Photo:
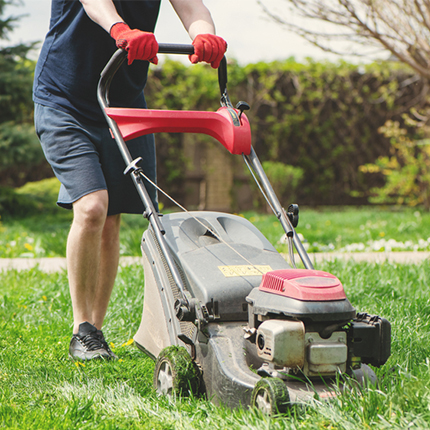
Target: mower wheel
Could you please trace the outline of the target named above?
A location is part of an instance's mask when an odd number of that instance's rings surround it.
[[[253,390],[252,395],[251,405],[255,407],[264,413],[270,415],[286,413],[290,405],[290,399],[288,389],[283,381],[279,378],[267,377],[269,378],[263,378],[257,382]]]
[[[200,371],[196,364],[191,358],[185,347],[170,346],[163,349],[156,360],[153,383],[157,394],[169,396],[177,395],[182,396],[187,396],[190,394],[198,394],[200,383]]]

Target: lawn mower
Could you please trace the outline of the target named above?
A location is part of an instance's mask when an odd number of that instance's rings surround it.
[[[143,311],[140,326],[134,337],[135,345],[155,360],[154,387],[158,393],[168,395],[175,393],[204,393],[215,403],[234,408],[254,406],[267,413],[285,412],[291,404],[307,401],[312,398],[327,399],[337,395],[339,384],[343,377],[361,384],[376,382],[376,374],[369,365],[381,367],[390,356],[391,326],[385,318],[357,312],[348,300],[340,280],[332,274],[315,269],[296,232],[299,215],[298,206],[293,204],[286,210],[282,207],[251,144],[250,124],[245,112],[250,106],[241,100],[234,108],[227,93],[227,64],[225,56],[217,72],[221,96],[221,107],[215,112],[138,109],[110,107],[108,95],[111,81],[126,57],[126,52],[117,50],[102,72],[98,88],[98,100],[125,163],[124,173],[131,176],[145,208],[144,215],[149,221],[149,227],[143,234],[141,243],[145,279]],[[162,215],[156,211],[144,185],[147,178],[139,167],[140,158],[132,159],[125,141],[141,135],[158,132],[197,133],[212,136],[232,154],[242,156],[262,192],[285,232],[288,244],[289,263],[254,225],[242,217],[226,213],[185,210]],[[193,45],[160,44],[159,53],[172,54],[192,54]],[[295,261],[297,254],[301,260],[301,268],[297,268]]]

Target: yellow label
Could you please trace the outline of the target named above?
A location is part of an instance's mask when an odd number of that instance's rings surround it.
[[[225,277],[231,277],[254,276],[260,276],[268,272],[272,271],[271,267],[267,265],[254,265],[256,266],[248,265],[237,265],[233,266],[217,266],[221,271]]]

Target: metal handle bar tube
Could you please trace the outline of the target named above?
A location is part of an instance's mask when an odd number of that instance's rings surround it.
[[[109,107],[109,89],[112,79],[127,56],[127,52],[119,48],[113,55],[101,73],[101,76],[98,87],[98,99],[102,101],[103,104],[103,108]],[[227,91],[227,61],[225,56],[224,56],[218,69],[218,78],[221,97],[221,104],[232,107]],[[159,44],[159,49],[158,53],[165,54],[176,54],[189,55],[194,53],[194,45],[178,44]]]
[[[152,227],[175,283],[180,291],[182,298],[189,308],[189,301],[180,275],[169,251],[163,235],[164,231],[150,197],[143,183],[142,177],[137,170],[131,170],[131,177],[147,212],[147,216]],[[113,76],[126,58],[126,54],[123,50],[118,50],[111,59],[108,64],[102,72],[98,87],[98,100],[106,120],[118,145],[119,149],[127,167],[133,166],[133,160],[127,146],[115,121],[110,118],[106,113],[104,108],[108,106],[108,100],[107,95],[109,86]]]
[[[171,256],[164,238],[164,229],[158,217],[157,212],[154,207],[152,201],[144,184],[143,179],[138,170],[134,171],[131,171],[131,177],[135,185],[137,191],[143,203],[146,210],[147,216],[152,227],[167,264],[172,275],[173,279],[179,290],[184,301],[189,305],[189,301],[186,294],[182,279]],[[123,139],[118,127],[116,123],[106,115],[105,116],[109,126],[117,142],[123,158],[127,166],[132,166],[133,160],[126,144]]]
[[[220,92],[226,105],[229,105],[229,107],[232,107],[230,100],[227,93],[227,61],[225,55],[222,60],[218,69],[218,77]],[[194,53],[194,45],[178,44],[159,44],[159,54],[177,54],[190,55]]]
[[[287,235],[293,237],[293,242],[302,261],[306,269],[314,269],[314,268],[296,232],[292,226],[274,191],[254,150],[251,146],[251,151],[249,155],[244,155],[253,168],[258,177],[263,188],[270,202],[275,215],[278,219]]]

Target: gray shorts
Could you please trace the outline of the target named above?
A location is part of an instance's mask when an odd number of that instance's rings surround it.
[[[100,190],[107,190],[109,197],[108,215],[113,215],[121,213],[143,213],[144,209],[140,198],[130,177],[123,174],[125,163],[116,144],[107,126],[89,125],[78,120],[68,113],[46,106],[35,104],[35,120],[36,132],[40,141],[45,155],[61,185],[57,204],[62,207],[71,209],[74,202],[85,195]],[[147,176],[155,182],[156,174],[156,159],[154,139],[153,135],[147,135],[126,142],[133,159],[141,156],[143,160],[139,165]],[[157,210],[157,192],[151,184],[144,183]]]

